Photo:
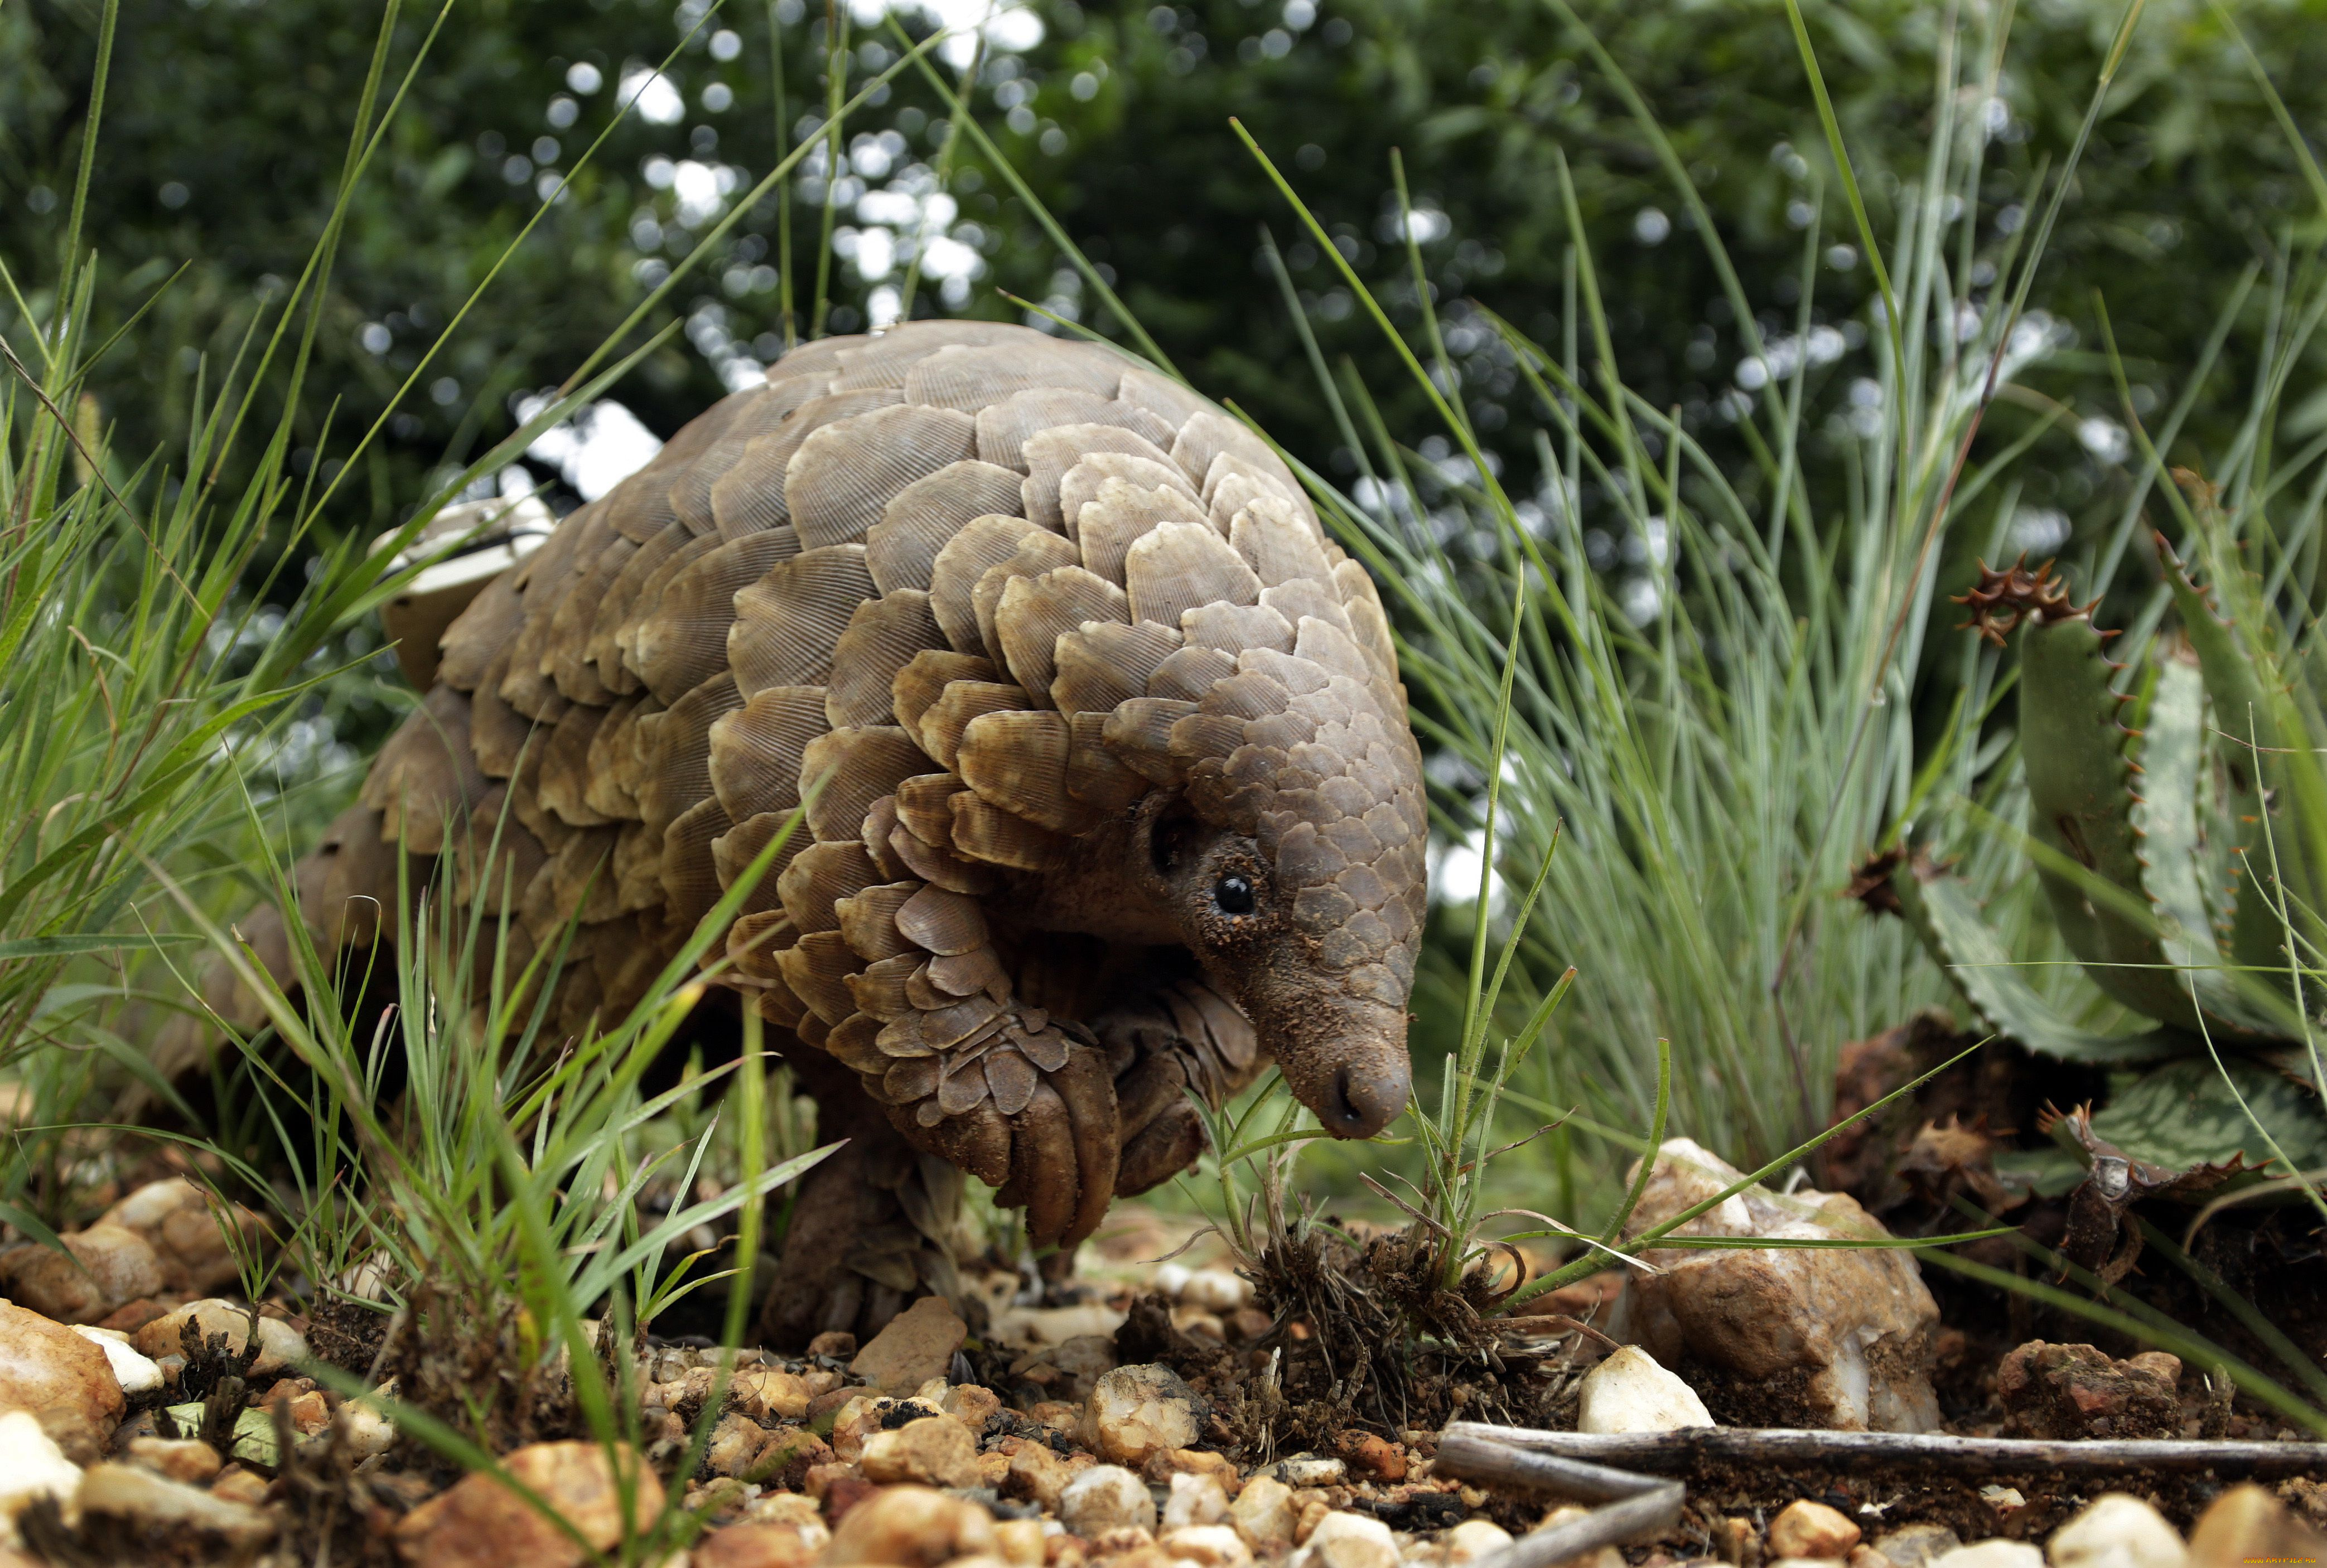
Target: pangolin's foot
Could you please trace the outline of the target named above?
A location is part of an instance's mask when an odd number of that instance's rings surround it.
[[[1267,1064],[1253,1027],[1238,1010],[1196,976],[1165,982],[1101,1015],[1093,1024],[1113,1075],[1121,1153],[1114,1192],[1126,1197],[1149,1190],[1194,1163],[1207,1143],[1203,1119],[1188,1097],[1191,1088],[1214,1109],[1254,1081]]]
[[[959,1218],[963,1178],[952,1165],[914,1148],[883,1121],[861,1114],[833,1132],[850,1140],[802,1179],[780,1251],[780,1271],[762,1308],[761,1329],[770,1345],[796,1352],[822,1331],[843,1330],[868,1339],[914,1299],[934,1293],[962,1300],[950,1240]]]

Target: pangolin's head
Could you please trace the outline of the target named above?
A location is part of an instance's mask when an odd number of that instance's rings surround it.
[[[1340,1137],[1370,1137],[1404,1110],[1411,1087],[1406,1012],[1425,910],[1425,811],[1419,753],[1407,723],[1386,624],[1361,567],[1345,561],[1335,571],[1341,613],[1291,614],[1292,645],[1223,650],[1218,675],[1191,698],[1126,702],[1107,722],[1107,740],[1160,786],[1140,801],[1123,854],[1209,975],[1243,1007],[1298,1098]]]

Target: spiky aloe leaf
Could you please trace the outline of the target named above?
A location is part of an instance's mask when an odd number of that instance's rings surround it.
[[[2273,1158],[2269,1143],[2255,1124],[2259,1119],[2292,1162],[2307,1171],[2327,1162],[2327,1122],[2316,1095],[2265,1065],[2235,1056],[2226,1056],[2219,1071],[2214,1061],[2202,1056],[2175,1061],[2145,1073],[2112,1095],[2107,1106],[2091,1115],[2092,1131],[2133,1157],[2177,1172],[2241,1163],[2249,1170],[2262,1166]],[[2192,1196],[2205,1192],[2203,1184],[2192,1182]]]
[[[2181,1032],[2162,1028],[2122,1035],[2102,1034],[2079,1027],[2028,985],[2016,970],[2014,957],[1986,921],[1967,884],[1922,860],[1902,863],[1892,874],[1889,886],[1905,919],[1985,1025],[2016,1041],[2036,1053],[2068,1061],[2105,1065],[2128,1065],[2163,1059],[2190,1050],[2195,1043]]]
[[[2037,872],[2065,940],[2102,991],[2129,1007],[2166,1022],[2194,1028],[2197,1019],[2184,980],[2161,940],[2145,881],[2143,833],[2132,815],[2138,798],[2130,749],[2134,735],[2118,720],[2125,698],[2111,686],[2117,667],[2104,653],[2106,635],[2040,572],[2021,614],[2019,729],[2029,798],[2031,836],[2061,859],[2039,858]],[[2062,859],[2089,874],[2081,878],[2065,868]]]

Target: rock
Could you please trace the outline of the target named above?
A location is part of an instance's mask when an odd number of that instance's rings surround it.
[[[1929,1568],[2044,1568],[2044,1555],[2035,1547],[2023,1542],[2003,1539],[1990,1539],[1964,1545],[1930,1561]]]
[[[835,1457],[828,1446],[812,1433],[801,1428],[787,1428],[773,1433],[760,1453],[745,1480],[773,1488],[799,1489],[808,1470],[816,1465],[831,1462]]]
[[[206,1442],[191,1439],[139,1438],[132,1441],[126,1451],[128,1461],[187,1485],[207,1486],[223,1468],[223,1459]]]
[[[77,1324],[73,1332],[97,1345],[105,1356],[125,1395],[135,1396],[161,1391],[164,1381],[160,1365],[134,1349],[122,1333]]]
[[[864,1476],[880,1485],[911,1482],[940,1487],[963,1487],[976,1484],[977,1452],[975,1440],[961,1423],[948,1416],[935,1415],[911,1421],[898,1429],[876,1432],[864,1441],[859,1462]]]
[[[1199,1437],[1198,1396],[1176,1373],[1159,1364],[1118,1367],[1098,1377],[1090,1395],[1083,1424],[1084,1441],[1105,1459],[1133,1467],[1143,1465],[1151,1454],[1188,1447]]]
[[[814,1336],[807,1349],[808,1357],[847,1360],[856,1356],[858,1347],[855,1334],[846,1330],[828,1330]]]
[[[262,1506],[269,1496],[270,1483],[266,1477],[236,1464],[226,1466],[212,1481],[208,1489],[211,1496],[256,1507]]]
[[[1234,1527],[1210,1523],[1168,1529],[1156,1545],[1173,1559],[1195,1563],[1202,1568],[1234,1568],[1252,1561],[1252,1553]]]
[[[2189,1554],[2180,1534],[2146,1500],[2113,1492],[2097,1499],[2053,1534],[2045,1548],[2051,1568],[2186,1568]]]
[[[152,1245],[136,1231],[102,1221],[86,1230],[61,1237],[65,1251],[30,1242],[0,1251],[0,1289],[27,1308],[62,1323],[88,1323],[106,1318],[125,1302],[157,1293],[164,1287],[162,1265]]]
[[[2177,1387],[2182,1366],[2177,1358],[2162,1352],[2145,1352],[2119,1362],[2090,1344],[2051,1344],[2037,1339],[2020,1346],[2006,1355],[1997,1371],[1996,1392],[2005,1414],[2005,1432],[2010,1435],[2062,1440],[2104,1437],[2148,1438],[2178,1436],[2181,1418]]]
[[[69,1459],[82,1463],[100,1455],[126,1408],[123,1392],[104,1350],[67,1327],[9,1302],[0,1302],[0,1409],[28,1410]]]
[[[1405,1453],[1396,1445],[1376,1434],[1351,1428],[1337,1438],[1336,1448],[1350,1472],[1360,1480],[1392,1486],[1406,1479],[1409,1467]]]
[[[179,1295],[201,1296],[236,1283],[240,1272],[234,1243],[220,1222],[220,1211],[205,1190],[186,1178],[173,1178],[148,1184],[117,1203],[102,1220],[137,1232],[153,1245],[161,1267],[164,1291]],[[247,1242],[263,1234],[264,1222],[249,1209],[235,1205],[224,1211]]]
[[[1476,1561],[1510,1545],[1513,1539],[1508,1531],[1486,1519],[1472,1518],[1460,1523],[1443,1535],[1441,1544],[1445,1554],[1444,1562],[1452,1568]]]
[[[398,1434],[397,1427],[380,1406],[384,1400],[394,1397],[396,1385],[392,1382],[369,1395],[345,1402],[334,1413],[334,1419],[343,1448],[358,1461],[387,1451],[392,1447]]]
[[[1344,1480],[1348,1467],[1339,1459],[1321,1458],[1313,1454],[1300,1454],[1281,1461],[1276,1468],[1276,1475],[1288,1486],[1297,1489],[1316,1489],[1339,1485]]]
[[[586,1560],[584,1546],[491,1474],[473,1473],[407,1515],[393,1529],[394,1544],[406,1561],[429,1568],[491,1568],[522,1563],[528,1568],[574,1568]],[[665,1502],[660,1480],[626,1444],[611,1454],[596,1442],[569,1441],[530,1444],[508,1454],[502,1461],[510,1477],[537,1496],[596,1553],[609,1552],[621,1540],[625,1527],[615,1463],[629,1473],[636,1521],[654,1518]]]
[[[998,1521],[995,1527],[996,1554],[1014,1568],[1042,1568],[1047,1554],[1044,1526],[1041,1520],[1030,1518]]]
[[[1377,1518],[1345,1511],[1330,1512],[1316,1526],[1293,1563],[1293,1568],[1399,1568],[1400,1557],[1396,1541],[1388,1526]]]
[[[35,1498],[50,1497],[62,1507],[72,1505],[83,1474],[65,1455],[32,1413],[17,1409],[0,1415],[0,1540],[8,1536],[5,1522],[14,1519]]]
[[[789,1525],[800,1529],[819,1553],[828,1542],[830,1534],[820,1508],[814,1500],[797,1492],[767,1492],[748,1503],[743,1518],[750,1523]]]
[[[814,1541],[798,1524],[743,1522],[707,1533],[697,1540],[689,1553],[689,1568],[810,1568],[824,1542]]]
[[[994,1522],[984,1508],[926,1487],[902,1485],[877,1489],[849,1508],[834,1531],[824,1562],[835,1565],[858,1563],[892,1565],[895,1568],[936,1568],[957,1558],[989,1554],[995,1546]]]
[[[1257,1555],[1267,1555],[1283,1551],[1293,1545],[1298,1517],[1292,1489],[1279,1479],[1258,1475],[1248,1480],[1229,1507],[1230,1517],[1235,1528]]]
[[[274,1538],[276,1522],[260,1509],[126,1463],[100,1463],[86,1471],[77,1497],[83,1519],[100,1515],[115,1520],[134,1539],[140,1537],[182,1554],[190,1537],[210,1537],[236,1551],[251,1551]]]
[[[912,1391],[930,1378],[945,1376],[967,1339],[967,1326],[943,1296],[922,1297],[888,1323],[851,1361],[849,1370],[888,1394]]]
[[[1577,1431],[1593,1433],[1657,1432],[1715,1425],[1700,1397],[1691,1386],[1638,1346],[1623,1346],[1588,1372],[1578,1390]]]
[[[1888,1560],[1883,1554],[1868,1545],[1863,1544],[1853,1548],[1845,1560],[1848,1568],[1893,1568]]]
[[[1761,1424],[1904,1432],[1935,1431],[1940,1417],[1929,1374],[1939,1311],[1911,1255],[1901,1249],[1789,1249],[1687,1251],[1659,1248],[1645,1256],[1663,1273],[1632,1280],[1629,1307],[1632,1338],[1668,1367],[1689,1358],[1732,1375],[1760,1397],[1753,1415]],[[1781,1198],[1757,1185],[1726,1199],[1683,1227],[1683,1234],[1814,1239],[1889,1235],[1849,1196],[1806,1190]],[[1689,1140],[1675,1138],[1664,1143],[1627,1233],[1634,1237],[1709,1198],[1740,1179],[1740,1172]]]
[[[1192,1272],[1177,1295],[1188,1303],[1220,1312],[1233,1311],[1249,1303],[1254,1296],[1251,1283],[1239,1275],[1223,1268],[1204,1268]]]
[[[2327,1541],[2293,1516],[2277,1497],[2250,1482],[2232,1488],[2215,1499],[2198,1520],[2189,1539],[2188,1556],[2191,1568],[2242,1568],[2259,1563],[2318,1563],[2327,1559]]]
[[[742,1477],[749,1471],[770,1439],[767,1432],[743,1414],[732,1413],[721,1418],[714,1429],[705,1452],[704,1465],[715,1476]]]
[[[993,1391],[975,1384],[960,1384],[947,1387],[938,1398],[939,1408],[959,1422],[975,1435],[982,1433],[987,1423],[1002,1407],[1002,1400]]]
[[[1772,1556],[1790,1558],[1844,1559],[1861,1538],[1861,1527],[1842,1513],[1822,1503],[1799,1498],[1780,1512],[1768,1527],[1767,1547]]]
[[[1113,1529],[1134,1527],[1152,1530],[1157,1521],[1156,1508],[1145,1483],[1134,1472],[1118,1465],[1104,1464],[1091,1467],[1070,1481],[1060,1496],[1057,1513],[1070,1532],[1090,1539]]]
[[[1878,1538],[1873,1546],[1897,1568],[1925,1568],[1928,1563],[1964,1545],[1955,1532],[1937,1524],[1920,1523],[1904,1526]]]
[[[1077,1468],[1039,1442],[1024,1442],[1010,1456],[1005,1489],[1013,1496],[1027,1498],[1049,1512],[1057,1512],[1062,1493],[1077,1473]]]
[[[1559,1568],[1624,1568],[1626,1560],[1622,1553],[1614,1546],[1603,1546],[1593,1551],[1566,1560]],[[1563,1505],[1551,1509],[1537,1526],[1543,1529],[1584,1518],[1590,1510],[1575,1505]],[[1799,1568],[1819,1568],[1819,1564],[1805,1562]],[[1780,1560],[1765,1564],[1765,1568],[1777,1568]]]
[[[255,1321],[259,1348],[248,1373],[255,1379],[278,1375],[309,1358],[304,1336],[281,1320],[255,1315],[247,1306],[221,1298],[208,1298],[189,1303],[147,1323],[132,1336],[132,1344],[144,1354],[159,1359],[181,1352],[182,1328],[191,1321],[205,1345],[222,1337],[227,1352],[238,1355],[249,1346]]]
[[[765,1365],[739,1367],[730,1382],[730,1397],[737,1407],[754,1418],[771,1415],[785,1420],[798,1421],[807,1416],[813,1395],[805,1379],[799,1375]]]
[[[1220,1480],[1215,1475],[1180,1473],[1171,1477],[1169,1497],[1162,1513],[1160,1528],[1166,1533],[1192,1527],[1216,1526],[1228,1517],[1229,1502]]]

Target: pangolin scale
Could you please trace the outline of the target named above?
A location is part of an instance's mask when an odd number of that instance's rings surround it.
[[[442,637],[437,679],[298,876],[304,916],[319,943],[371,941],[394,902],[398,845],[463,907],[503,920],[516,961],[568,941],[551,1005],[559,1031],[626,1010],[804,800],[804,819],[712,948],[719,982],[762,1016],[855,1156],[820,1167],[790,1245],[803,1283],[768,1314],[787,1336],[885,1311],[946,1273],[912,1238],[950,1162],[1023,1207],[1037,1245],[1089,1236],[1110,1200],[1182,1170],[1202,1147],[1188,1086],[1217,1103],[1273,1059],[1331,1132],[1370,1135],[1406,1102],[1405,1010],[1424,913],[1425,818],[1420,769],[1388,625],[1369,576],[1327,538],[1298,482],[1264,441],[1188,388],[1113,350],[997,323],[931,322],[805,344],[682,429],[644,470],[565,518],[535,555],[492,583]]]

